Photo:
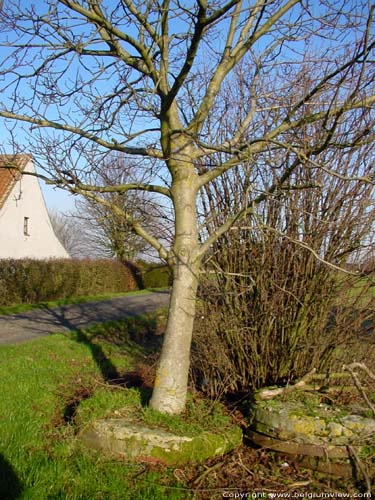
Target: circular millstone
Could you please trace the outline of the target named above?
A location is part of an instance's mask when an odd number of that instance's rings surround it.
[[[375,420],[359,415],[340,415],[339,411],[334,408],[321,404],[313,407],[313,414],[309,414],[310,410],[302,402],[272,400],[259,402],[253,409],[253,419],[252,430],[270,437],[282,440],[290,440],[298,443],[322,446],[328,445],[337,446],[345,446],[358,443],[364,443],[375,434]]]
[[[81,432],[80,437],[83,442],[92,448],[102,450],[109,454],[124,456],[130,459],[147,460],[152,459],[170,465],[179,465],[187,463],[198,463],[213,457],[223,455],[242,444],[242,432],[240,428],[234,426],[228,429],[224,429],[221,433],[203,432],[193,437],[176,435],[170,432],[156,428],[150,428],[130,423],[124,419],[103,419],[95,422]]]

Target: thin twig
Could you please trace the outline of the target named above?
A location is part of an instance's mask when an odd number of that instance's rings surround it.
[[[359,380],[357,373],[355,372],[353,368],[355,367],[359,367],[363,368],[362,364],[360,363],[353,363],[350,365],[345,365],[344,364],[343,369],[348,371],[351,375],[353,379],[355,385],[358,390],[369,407],[373,413],[374,417],[375,417],[375,407],[369,399]]]
[[[262,400],[266,400],[273,399],[281,394],[285,394],[291,392],[295,390],[303,390],[306,386],[308,381],[312,379],[316,372],[315,368],[306,374],[303,378],[293,385],[289,385],[285,387],[274,389],[264,389],[260,391],[256,394],[256,398]]]
[[[365,480],[367,489],[366,493],[370,495],[371,495],[371,481],[365,467],[363,463],[358,456],[355,450],[352,446],[348,445],[347,447],[349,452],[350,452],[355,460],[355,461]]]
[[[363,363],[355,362],[354,362],[347,366],[353,369],[356,368],[360,368],[366,372],[371,379],[375,381],[375,374],[371,372],[369,368]]]
[[[244,465],[240,454],[238,456],[238,462],[241,466],[250,476],[254,476],[254,472],[249,469],[249,468]]]
[[[211,472],[219,468],[223,465],[222,462],[218,462],[218,463],[212,466],[207,468],[200,476],[193,481],[194,489],[200,488],[199,487],[205,477]]]

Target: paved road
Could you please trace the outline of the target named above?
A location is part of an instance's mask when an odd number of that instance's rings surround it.
[[[150,312],[169,303],[169,292],[151,292],[147,294],[119,297],[103,301],[63,306],[51,309],[40,309],[9,316],[0,316],[0,344],[10,344],[23,342],[53,333],[64,332],[111,320],[119,320],[125,317]]]

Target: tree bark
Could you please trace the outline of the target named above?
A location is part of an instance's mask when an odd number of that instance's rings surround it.
[[[188,155],[185,148],[186,144],[177,143],[175,153],[171,155],[174,159],[169,166],[173,176],[171,191],[175,214],[175,238],[170,260],[170,264],[173,269],[173,282],[167,326],[150,406],[163,413],[177,414],[182,412],[185,407],[190,359],[190,353],[200,266],[198,235],[197,226],[196,201],[198,186],[198,178],[192,163],[187,161]],[[178,163],[177,156],[182,160]]]
[[[158,367],[152,398],[150,403],[151,407],[163,413],[176,414],[181,413],[185,407],[187,393],[188,377],[190,362],[190,352],[195,312],[195,306],[198,282],[197,274],[198,270],[182,262],[177,262],[174,269],[174,276],[167,327],[160,360]]]

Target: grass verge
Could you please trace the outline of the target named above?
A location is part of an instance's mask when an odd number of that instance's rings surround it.
[[[91,453],[79,446],[76,436],[80,426],[105,415],[129,415],[175,431],[192,432],[199,431],[203,422],[211,427],[225,425],[226,419],[216,407],[190,399],[186,416],[191,420],[185,423],[174,417],[163,419],[139,403],[143,398],[147,398],[147,373],[140,370],[149,368],[151,352],[144,347],[165,322],[165,311],[82,330],[68,336],[54,335],[23,344],[0,346],[0,500],[146,500],[179,499],[213,500],[238,496],[243,492],[280,492],[283,497],[297,492],[302,499],[306,491],[319,495],[322,491],[355,495],[365,490],[356,480],[327,477],[319,473],[312,473],[292,463],[291,458],[245,446],[224,457],[218,457],[198,467],[167,468],[154,463],[129,463],[118,460],[110,460],[97,453]],[[133,387],[125,389],[108,380],[118,376],[117,383],[133,382]]]
[[[132,318],[117,325],[111,324],[80,331],[69,336],[55,335],[19,345],[0,347],[0,383],[2,396],[0,400],[0,490],[2,499],[91,499],[106,499],[183,498],[187,496],[178,490],[167,491],[160,484],[163,480],[153,471],[144,472],[141,483],[133,478],[143,470],[143,464],[129,464],[107,460],[99,455],[91,454],[77,446],[76,431],[69,418],[75,402],[92,394],[99,388],[105,389],[105,379],[116,373],[121,373],[134,369],[135,364],[148,353],[130,338],[136,327],[139,335],[147,335],[147,329],[155,326],[156,318],[152,315],[138,319]],[[106,334],[112,339],[116,330],[116,343],[105,341]],[[106,393],[120,395],[120,391],[111,390],[109,385]],[[130,398],[123,397],[123,405]],[[167,470],[163,481],[169,475]]]
[[[165,318],[165,310],[150,314],[81,330],[67,335],[57,334],[19,345],[0,345],[0,497],[4,500],[24,499],[31,500],[102,500],[187,499],[193,497],[185,482],[177,479],[172,469],[161,468],[154,464],[134,463],[110,459],[82,448],[76,436],[81,424],[85,425],[94,418],[121,413],[140,419],[152,425],[165,427],[178,432],[195,432],[208,422],[211,427],[224,425],[227,420],[216,407],[209,408],[201,402],[190,401],[187,412],[182,419],[174,417],[163,418],[142,405],[148,394],[147,375],[140,377],[139,366],[148,367],[146,360],[152,359],[152,352],[146,349],[147,339],[161,328]]]

